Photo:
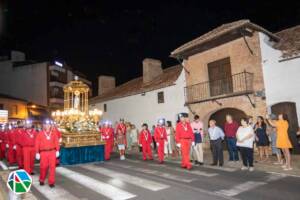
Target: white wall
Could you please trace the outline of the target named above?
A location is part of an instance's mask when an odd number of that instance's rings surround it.
[[[120,118],[124,118],[125,120],[135,124],[139,129],[142,123],[148,123],[149,126],[156,125],[158,118],[163,117],[172,122],[174,127],[176,120],[176,115],[181,112],[188,112],[188,108],[184,106],[185,101],[184,98],[185,76],[184,71],[182,71],[174,86],[148,92],[143,96],[140,94],[112,100],[95,104],[90,106],[91,109],[97,108],[103,110],[103,104],[107,104],[107,112],[104,112],[103,119],[108,119],[112,121],[112,122],[119,121]],[[157,104],[157,93],[164,90],[165,103],[161,104]]]
[[[268,106],[281,102],[295,102],[296,104],[298,119],[300,125],[300,58],[297,58],[285,61],[279,62],[282,58],[281,59],[282,52],[273,48],[272,49],[270,42],[268,42],[268,36],[260,32],[260,41],[264,79],[266,94],[266,101]]]
[[[29,65],[17,67],[13,67],[11,61],[0,62],[0,93],[9,95],[23,99],[41,105],[47,106],[47,63],[40,63]]]

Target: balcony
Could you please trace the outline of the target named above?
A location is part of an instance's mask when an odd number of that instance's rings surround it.
[[[236,96],[245,95],[253,93],[253,73],[245,72],[235,74],[227,78],[199,83],[197,84],[185,87],[185,98],[186,104],[200,103],[202,102],[231,97]]]

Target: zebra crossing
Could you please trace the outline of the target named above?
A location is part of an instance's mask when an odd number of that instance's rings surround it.
[[[256,180],[250,180],[242,182],[235,182],[234,184],[222,185],[222,188],[216,190],[204,188],[192,187],[193,183],[202,180],[206,181],[217,178],[223,175],[217,171],[211,172],[211,170],[196,170],[189,171],[183,170],[178,167],[169,165],[160,165],[153,162],[145,162],[138,160],[128,160],[124,162],[118,161],[113,161],[102,164],[90,164],[80,165],[73,167],[57,167],[57,174],[63,182],[58,182],[55,188],[50,189],[48,186],[39,186],[38,175],[33,175],[33,192],[38,192],[42,199],[69,200],[85,200],[90,199],[89,194],[84,194],[80,197],[77,196],[75,191],[64,185],[71,182],[72,186],[76,186],[84,191],[91,191],[103,199],[123,200],[132,199],[144,199],[143,194],[144,191],[158,195],[169,195],[171,191],[190,189],[215,198],[211,199],[225,199],[236,200],[239,195],[281,179],[286,178],[286,176],[281,174],[268,174],[263,181]],[[1,163],[1,168],[6,169],[5,163]]]

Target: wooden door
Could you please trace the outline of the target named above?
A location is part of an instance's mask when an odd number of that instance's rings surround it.
[[[224,94],[232,93],[233,89],[232,82],[232,78],[231,69],[230,58],[224,58],[226,59],[219,60],[208,64],[209,83],[210,91],[210,96],[216,96]]]
[[[277,115],[280,114],[286,114],[288,118],[289,122],[289,137],[293,145],[293,152],[299,154],[300,152],[300,148],[298,144],[297,136],[296,134],[299,127],[298,120],[298,118],[296,108],[296,104],[292,102],[283,102],[274,105],[271,107],[272,113]]]

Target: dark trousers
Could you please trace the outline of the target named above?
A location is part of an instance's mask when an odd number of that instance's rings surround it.
[[[152,136],[153,146],[153,147],[155,151],[157,147],[156,146],[156,142],[154,136]]]
[[[240,148],[241,158],[242,156],[243,165],[246,167],[253,167],[253,148],[242,147],[238,147]]]
[[[222,139],[220,138],[216,140],[210,140],[211,147],[213,156],[213,164],[217,164],[219,161],[219,165],[223,165],[223,152]]]
[[[229,161],[237,161],[239,160],[238,149],[236,145],[237,139],[235,138],[226,138],[227,142],[227,145],[229,153]]]

